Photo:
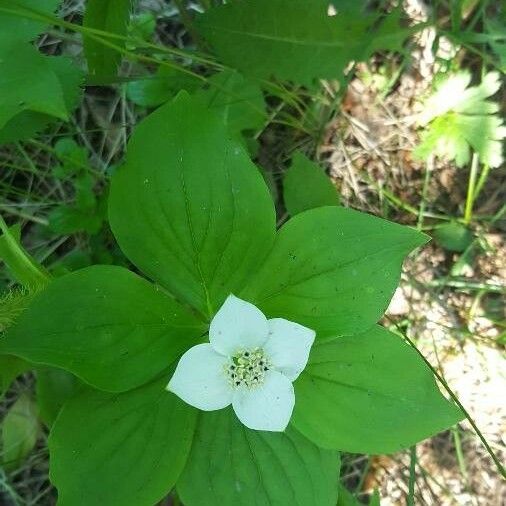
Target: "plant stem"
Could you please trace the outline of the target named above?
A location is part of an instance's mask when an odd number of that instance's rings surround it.
[[[428,281],[425,285],[431,287],[449,287],[464,290],[476,290],[495,293],[505,293],[505,288],[504,284],[484,282],[480,282],[464,279],[451,279],[441,278]]]
[[[488,164],[484,165],[477,183],[476,186],[474,194],[474,200],[476,201],[486,181],[490,171],[490,167]]]
[[[427,159],[426,163],[426,167],[424,180],[422,192],[422,199],[420,203],[418,216],[417,227],[418,230],[421,231],[423,227],[423,223],[424,219],[426,204],[426,200],[430,179],[431,174],[433,170],[433,163],[434,159],[432,154]]]
[[[2,233],[2,237],[6,244],[6,248],[4,261],[13,272],[18,282],[28,287],[39,286],[45,285],[49,280],[49,276],[42,266],[41,266],[25,251],[12,234],[9,228],[0,214],[0,229]]]
[[[464,224],[469,225],[472,219],[472,213],[475,197],[476,184],[476,180],[478,172],[478,156],[475,152],[473,154],[471,165],[471,169],[468,184],[466,200],[464,215]]]
[[[460,471],[464,479],[467,481],[467,470],[462,448],[461,440],[458,426],[452,429],[456,449],[457,459]]]

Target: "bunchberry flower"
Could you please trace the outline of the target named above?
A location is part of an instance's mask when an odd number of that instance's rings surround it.
[[[189,404],[204,411],[223,409],[231,404],[239,420],[250,429],[273,431],[282,431],[287,427],[294,407],[295,397],[292,383],[305,368],[315,336],[314,330],[281,318],[267,319],[257,307],[230,294],[211,322],[209,332],[209,343],[199,344],[188,350],[181,358],[167,388]]]

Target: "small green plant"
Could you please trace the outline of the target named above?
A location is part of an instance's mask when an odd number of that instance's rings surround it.
[[[49,215],[49,225],[52,230],[60,234],[69,234],[84,231],[92,235],[98,233],[106,217],[106,199],[102,197],[97,198],[94,188],[96,182],[88,163],[86,150],[78,145],[71,138],[64,138],[57,141],[54,149],[60,163],[53,168],[54,175],[63,183],[72,184],[75,196],[74,201],[70,204],[58,205]]]
[[[495,94],[500,86],[499,74],[494,72],[485,75],[479,86],[470,86],[471,75],[467,70],[445,77],[437,86],[434,94],[428,98],[424,105],[424,110],[420,117],[420,124],[427,127],[422,133],[421,144],[414,153],[421,159],[425,159],[431,154],[453,160],[460,168],[471,161],[471,152],[475,152],[482,163],[492,167],[498,167],[502,162],[502,141],[506,136],[506,128],[497,113],[499,109],[498,104],[487,99]]]
[[[147,117],[137,128],[130,141],[126,162],[113,176],[108,213],[113,232],[125,254],[153,283],[119,266],[92,266],[54,280],[37,297],[0,342],[0,351],[39,365],[51,365],[73,374],[86,384],[66,402],[50,431],[51,476],[63,504],[113,504],[152,505],[175,487],[186,505],[252,503],[261,496],[268,502],[289,504],[293,495],[304,498],[304,504],[333,505],[337,499],[338,451],[380,453],[400,450],[460,420],[461,412],[442,397],[431,374],[417,354],[403,339],[376,324],[396,287],[403,258],[427,239],[417,231],[339,206],[325,206],[299,213],[276,232],[274,206],[266,185],[236,136],[228,133],[225,121],[198,99],[183,93]],[[248,302],[229,304],[231,293]],[[170,389],[198,409],[187,404],[165,388],[171,376]],[[197,363],[188,358],[203,351]],[[221,356],[209,348],[208,339]]]
[[[87,0],[82,25],[55,15],[59,0],[0,0],[0,142],[25,154],[33,174],[37,169],[20,142],[39,132],[51,133],[48,141],[27,143],[49,153],[48,172],[63,196],[47,215],[47,231],[76,239],[77,248],[64,242],[58,264],[44,268],[22,248],[20,228],[1,221],[0,256],[22,288],[11,287],[0,301],[0,397],[19,374],[29,371],[36,380],[35,398],[25,392],[10,406],[2,423],[3,468],[16,468],[35,444],[41,427],[49,432],[50,477],[62,506],[152,506],[171,493],[185,506],[277,505],[332,506],[348,498],[339,478],[342,452],[376,454],[396,452],[457,423],[464,413],[440,393],[431,370],[411,342],[378,324],[397,286],[405,257],[428,241],[422,232],[343,207],[335,187],[319,165],[305,156],[307,139],[313,148],[359,63],[379,51],[404,52],[406,39],[424,25],[406,26],[400,7],[371,9],[368,2],[343,0],[270,0],[202,1],[195,17],[180,0],[174,3],[192,41],[189,49],[154,42],[158,17],[138,11],[133,0]],[[421,123],[427,128],[418,155],[448,157],[461,166],[472,160],[490,167],[499,165],[504,127],[490,98],[498,89],[498,75],[486,74],[479,86],[470,86],[470,73],[452,75],[428,101]],[[81,125],[68,121],[81,95],[84,74],[89,86],[117,86],[121,128],[132,134],[97,171],[95,154]],[[269,180],[253,159],[273,133],[293,136],[280,165],[292,157],[282,181]],[[473,183],[464,222],[440,226],[434,236],[452,252],[466,249],[473,237],[466,228],[482,180]],[[60,53],[60,41],[75,43],[81,36],[86,70]],[[32,43],[50,25],[59,56],[48,56],[45,45]],[[316,90],[324,78],[340,89],[331,100]],[[387,94],[399,74],[385,71],[379,92]],[[146,118],[137,123],[131,110]],[[377,493],[370,504],[380,504]]]

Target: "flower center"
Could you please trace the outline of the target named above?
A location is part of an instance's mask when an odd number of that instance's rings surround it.
[[[261,385],[264,381],[266,372],[270,369],[271,365],[269,360],[261,348],[254,348],[256,349],[242,350],[232,357],[230,363],[225,366],[225,372],[230,383],[234,388],[238,388],[244,386],[251,388]]]

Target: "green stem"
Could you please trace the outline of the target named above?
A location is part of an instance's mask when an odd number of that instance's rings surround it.
[[[468,184],[466,200],[464,215],[464,224],[469,225],[472,219],[472,212],[475,199],[476,180],[478,173],[478,156],[475,152],[473,155],[471,165],[471,169]]]
[[[426,200],[430,179],[431,174],[433,170],[433,155],[430,155],[427,159],[423,185],[422,192],[422,198],[420,203],[419,210],[417,225],[417,230],[421,231],[423,227],[423,223],[425,214],[426,204]]]
[[[490,167],[488,164],[484,164],[482,172],[481,170],[480,176],[476,185],[475,191],[474,194],[474,201],[476,201],[488,177],[490,171]]]
[[[49,280],[49,276],[45,270],[24,250],[16,239],[12,234],[9,228],[0,214],[0,230],[3,232],[1,237],[5,242],[4,261],[13,272],[19,282],[26,286],[36,286],[45,285]]]
[[[452,429],[456,450],[458,465],[463,478],[467,481],[467,470],[463,452],[461,440],[458,426]]]
[[[425,285],[431,287],[449,287],[464,290],[476,290],[488,292],[499,293],[505,293],[505,286],[501,284],[490,283],[486,282],[478,282],[466,280],[452,279],[441,278],[428,281]]]

